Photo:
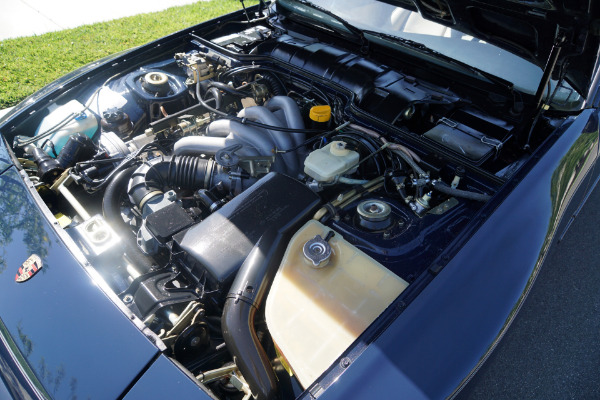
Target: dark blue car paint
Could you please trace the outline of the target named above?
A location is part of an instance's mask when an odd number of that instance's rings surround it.
[[[568,228],[568,217],[557,229],[557,222],[562,216],[570,217],[593,187],[600,170],[594,166],[598,153],[597,115],[595,110],[585,110],[560,136],[549,150],[543,147],[538,151],[542,156],[514,190],[498,207],[472,238],[392,324],[347,368],[333,367],[325,377],[333,382],[322,394],[322,399],[363,398],[441,398],[452,394],[488,355],[512,320],[542,265],[548,249],[558,234]],[[159,351],[93,283],[41,212],[14,168],[2,143],[0,147],[0,212],[6,216],[13,204],[2,199],[11,189],[20,200],[13,220],[5,219],[0,226],[0,246],[7,250],[0,255],[7,265],[0,273],[0,286],[4,287],[0,299],[1,333],[6,337],[0,343],[0,373],[7,391],[14,397],[37,397],[46,390],[55,397],[67,398],[71,390],[81,399],[89,395],[113,398],[126,393],[125,399],[183,396],[205,396],[194,382]],[[45,248],[48,254],[42,258],[50,263],[34,279],[23,284],[14,283],[15,271],[31,252]],[[15,215],[22,215],[25,224],[36,226],[47,239],[38,243],[26,237],[27,229],[18,229]],[[21,110],[34,111],[46,106],[46,100],[65,88],[56,85],[28,107],[23,104]],[[127,56],[128,61],[161,44],[173,43],[180,34],[175,34],[136,50]],[[562,163],[574,157],[583,164],[570,176]],[[580,153],[576,142],[586,135],[592,138],[588,153]],[[9,125],[21,122],[27,114],[15,113],[4,119]],[[66,86],[76,86],[96,72],[87,71]],[[19,326],[19,316],[35,323]],[[574,200],[560,204],[561,195]],[[567,187],[560,187],[558,182],[568,182]],[[588,124],[595,119],[594,131]]]
[[[1,394],[0,398],[33,399],[49,397],[47,393],[39,381],[22,356],[16,344],[8,332],[3,324],[1,324],[0,345],[0,375],[2,379]],[[5,396],[4,393],[11,393]]]
[[[168,399],[173,398],[184,399],[205,400],[212,399],[194,380],[194,378],[185,374],[174,362],[165,356],[161,355],[127,393],[122,400]]]
[[[59,398],[81,398],[94,397],[117,398],[156,355],[159,350],[106,295],[80,264],[67,243],[59,236],[47,216],[40,209],[16,168],[12,167],[0,175],[0,281],[0,331],[5,337],[1,353],[5,363],[9,361],[6,355],[10,351],[17,360],[26,361],[22,370],[31,383],[39,382],[52,397]],[[24,283],[14,282],[18,267],[32,254],[40,256],[44,265],[40,272]],[[7,347],[8,342],[16,345]]]
[[[0,175],[1,175],[9,168],[13,165],[12,160],[9,154],[7,149],[4,145],[4,143],[0,143]],[[4,141],[0,137],[0,142]]]
[[[426,397],[436,399],[452,395],[468,378],[487,357],[510,324],[536,277],[557,231],[557,223],[566,210],[579,205],[576,199],[569,207],[560,206],[578,189],[582,195],[592,190],[598,170],[593,168],[597,158],[598,128],[586,131],[589,121],[597,120],[597,110],[585,110],[567,129],[481,227],[472,238],[379,338],[368,347],[320,398],[329,400],[347,398],[348,394],[367,393],[373,398],[388,398],[403,394],[403,389],[417,396],[419,390]],[[570,159],[585,166],[578,171],[563,169]],[[581,151],[581,142],[591,139],[590,152]],[[568,182],[566,186],[559,186],[561,182]]]

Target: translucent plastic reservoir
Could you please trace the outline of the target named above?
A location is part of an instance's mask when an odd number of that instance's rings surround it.
[[[338,175],[348,174],[354,172],[359,161],[359,154],[353,150],[346,149],[346,143],[339,141],[333,141],[325,146],[310,153],[305,161],[304,172],[319,182],[327,182],[331,181]]]
[[[409,284],[336,234],[328,241],[333,251],[328,265],[316,269],[303,253],[304,244],[319,234],[323,239],[331,229],[316,221],[309,221],[295,235],[289,244],[266,301],[266,322],[275,344],[304,388],[308,387],[326,370],[391,303]]]
[[[83,104],[76,100],[73,100],[51,111],[42,121],[36,132],[36,136],[40,135],[44,136],[37,142],[37,146],[43,146],[43,150],[52,157],[56,157],[67,141],[69,137],[79,132],[91,138],[95,133],[98,127],[98,122],[94,114],[84,108]],[[44,134],[49,131],[54,131],[48,135]]]

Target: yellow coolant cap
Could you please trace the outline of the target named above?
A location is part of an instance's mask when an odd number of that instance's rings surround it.
[[[331,107],[327,105],[322,105],[318,106],[315,106],[311,107],[310,111],[309,116],[312,121],[319,122],[326,122],[330,120],[331,116]]]

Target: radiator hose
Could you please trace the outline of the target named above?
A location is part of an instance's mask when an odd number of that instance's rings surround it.
[[[222,321],[222,328],[223,336],[228,349],[234,357],[234,361],[249,385],[254,397],[258,400],[270,400],[275,397],[276,389],[276,378],[268,357],[259,340],[254,325],[254,317],[279,267],[291,235],[281,233],[274,229],[270,229],[260,238],[242,265],[232,285],[224,306]]]
[[[270,400],[277,396],[277,382],[273,368],[257,334],[255,327],[255,316],[268,292],[278,270],[290,239],[302,225],[306,223],[321,205],[321,200],[319,196],[306,187],[302,187],[295,199],[294,212],[288,213],[286,217],[279,217],[277,224],[273,223],[265,231],[248,254],[237,273],[226,299],[221,322],[223,335],[227,348],[233,356],[235,362],[249,386],[255,399],[260,400]],[[288,193],[282,184],[282,200],[294,197],[293,193]],[[255,196],[262,196],[261,190],[255,192]],[[294,183],[300,189],[301,183]],[[276,173],[271,173],[269,180]]]
[[[440,192],[448,195],[482,202],[486,202],[491,199],[490,195],[467,191],[454,188],[441,181],[432,181],[431,183],[434,189]]]

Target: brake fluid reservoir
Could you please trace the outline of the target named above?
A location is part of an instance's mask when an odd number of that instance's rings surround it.
[[[94,114],[84,108],[83,104],[76,100],[72,100],[67,103],[54,109],[50,114],[43,119],[34,136],[42,135],[49,130],[55,130],[55,132],[47,136],[45,135],[35,144],[39,147],[43,146],[43,150],[52,157],[56,157],[71,136],[78,132],[92,138],[98,127],[98,122]],[[68,123],[62,124],[73,114],[75,114]]]
[[[266,321],[273,340],[285,360],[304,388],[310,386],[359,336],[392,302],[408,286],[406,282],[345,240],[337,233],[331,236],[331,230],[313,219],[303,226],[294,236],[289,244],[266,301]],[[315,261],[315,253],[323,255]],[[322,262],[326,255],[327,263]]]
[[[344,174],[348,174],[354,172],[359,161],[359,155],[356,151],[350,150],[346,148],[346,143],[342,141],[334,141],[327,145],[310,153],[306,159],[304,165],[305,165],[304,172],[319,182],[328,182],[333,180],[337,175]]]

